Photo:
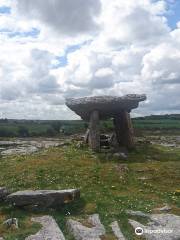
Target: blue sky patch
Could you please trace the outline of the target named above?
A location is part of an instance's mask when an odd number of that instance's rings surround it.
[[[174,3],[168,1],[169,12],[170,13],[166,14],[167,21],[168,19],[168,24],[171,29],[175,29],[176,27],[177,22],[179,22],[180,20],[180,0],[177,0],[173,2]]]
[[[0,30],[0,34],[2,34],[6,35],[10,38],[21,37],[19,38],[24,38],[28,37],[37,38],[40,33],[40,30],[36,28],[33,28],[29,31],[22,32],[20,31],[13,31],[7,28],[1,28]]]
[[[40,30],[36,28],[32,28],[32,30],[24,32],[18,31],[8,33],[8,35],[10,38],[19,37],[24,37],[22,38],[28,37],[37,38],[40,33]]]
[[[0,31],[0,33],[5,34],[10,33],[12,31],[7,28],[1,28]]]
[[[58,69],[56,68],[64,67],[68,64],[68,60],[67,58],[68,54],[72,53],[80,49],[81,49],[82,46],[87,45],[90,43],[91,43],[92,40],[87,40],[89,41],[86,41],[80,44],[72,45],[68,46],[65,51],[65,54],[62,56],[58,56],[57,55],[56,60],[59,62],[51,67],[54,69]]]
[[[0,14],[11,14],[11,8],[7,6],[1,6],[0,9]]]

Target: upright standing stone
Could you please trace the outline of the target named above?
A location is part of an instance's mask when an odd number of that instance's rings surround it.
[[[100,150],[100,139],[99,122],[99,112],[97,110],[93,110],[95,111],[92,111],[90,115],[89,132],[89,145],[91,149],[97,152]]]
[[[121,115],[119,114],[115,116],[113,120],[115,132],[116,134],[116,138],[119,145],[123,144],[122,143],[122,135],[121,137],[122,132],[121,125],[122,125],[121,120]]]
[[[122,112],[114,117],[114,122],[115,130],[118,142],[120,146],[124,146],[130,149],[134,148],[134,141],[133,136],[134,136],[132,123],[131,120],[129,112],[123,111]]]

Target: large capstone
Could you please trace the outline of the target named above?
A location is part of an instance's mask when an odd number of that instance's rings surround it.
[[[98,111],[100,115],[100,119],[104,119],[116,116],[118,114],[122,111],[124,110],[128,112],[129,112],[133,109],[138,107],[139,103],[140,102],[146,100],[146,95],[129,94],[121,97],[113,96],[96,96],[92,97],[76,98],[70,98],[66,99],[66,105],[73,111],[77,114],[84,120],[88,120],[90,119],[90,115],[92,111],[96,110]]]
[[[44,208],[53,207],[57,207],[64,204],[69,203],[79,198],[80,196],[80,191],[77,189],[70,189],[66,190],[38,190],[34,191],[30,190],[23,191],[19,191],[9,195],[7,199],[8,202],[15,206],[22,207],[29,207],[38,206]]]

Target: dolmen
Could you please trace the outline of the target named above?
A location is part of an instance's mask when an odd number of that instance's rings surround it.
[[[100,120],[113,119],[115,134],[117,141],[119,145],[130,149],[134,147],[134,141],[133,137],[134,137],[132,124],[131,120],[130,115],[131,110],[136,108],[139,106],[139,102],[146,100],[146,95],[129,94],[121,97],[117,96],[98,96],[78,98],[70,98],[66,99],[66,105],[84,120],[89,122],[88,135],[88,143],[91,149],[95,151],[100,151],[100,137],[99,122]]]
[[[7,196],[7,202],[14,206],[21,207],[39,207],[44,209],[45,208],[55,208],[73,201],[80,198],[80,190],[76,189],[70,189],[66,190],[38,190],[34,191],[30,190],[20,191],[13,193]]]

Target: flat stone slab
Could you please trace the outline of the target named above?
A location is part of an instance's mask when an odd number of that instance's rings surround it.
[[[37,233],[26,238],[25,240],[65,240],[65,238],[62,232],[57,224],[54,219],[50,216],[42,216],[44,217],[40,217],[32,218],[32,221],[35,222],[40,223],[42,225],[42,229]]]
[[[12,194],[8,195],[7,200],[10,203],[15,206],[21,207],[36,206],[42,207],[44,208],[53,207],[57,207],[63,204],[68,203],[80,198],[80,190],[76,189],[70,189],[66,190],[38,190],[34,191],[30,190],[23,191],[19,191]]]
[[[60,139],[56,138],[55,139],[49,138],[37,139],[35,137],[33,141],[33,138],[29,138],[31,139],[25,138],[26,139],[17,138],[16,140],[12,141],[0,141],[0,154],[3,156],[10,155],[14,155],[18,154],[25,155],[29,154],[34,153],[41,150],[42,149],[47,149],[50,147],[60,147],[68,145],[70,143],[69,140]]]
[[[83,225],[78,221],[72,220],[68,220],[67,225],[68,229],[72,234],[74,236],[75,240],[101,240],[101,236],[104,236],[105,234],[105,229],[103,225],[102,225],[98,214],[94,214],[89,217],[87,221],[88,224],[92,225],[92,227],[88,227]]]
[[[139,103],[140,102],[146,100],[146,95],[142,95],[130,94],[131,95],[126,95],[121,97],[113,96],[96,96],[92,97],[76,98],[70,98],[66,99],[66,105],[83,119],[85,120],[89,120],[90,114],[93,110],[98,110],[100,114],[100,118],[103,119],[107,118],[112,117],[118,114],[123,110],[125,110],[129,112],[133,109],[138,107]]]
[[[1,155],[5,156],[8,155],[13,155],[20,154],[24,155],[33,153],[39,150],[38,149],[38,148],[34,146],[23,146],[19,147],[21,146],[13,148],[12,148],[4,150],[1,152]]]
[[[146,214],[141,214],[141,216],[145,217],[146,216],[149,220],[149,222],[145,225],[142,224],[134,220],[130,219],[129,218],[129,223],[135,228],[133,229],[140,228],[141,228],[142,233],[141,235],[146,238],[144,239],[151,240],[179,240],[180,238],[180,216],[175,215],[171,214]],[[133,213],[130,215],[136,216],[140,216],[140,211],[132,211],[128,214]]]

